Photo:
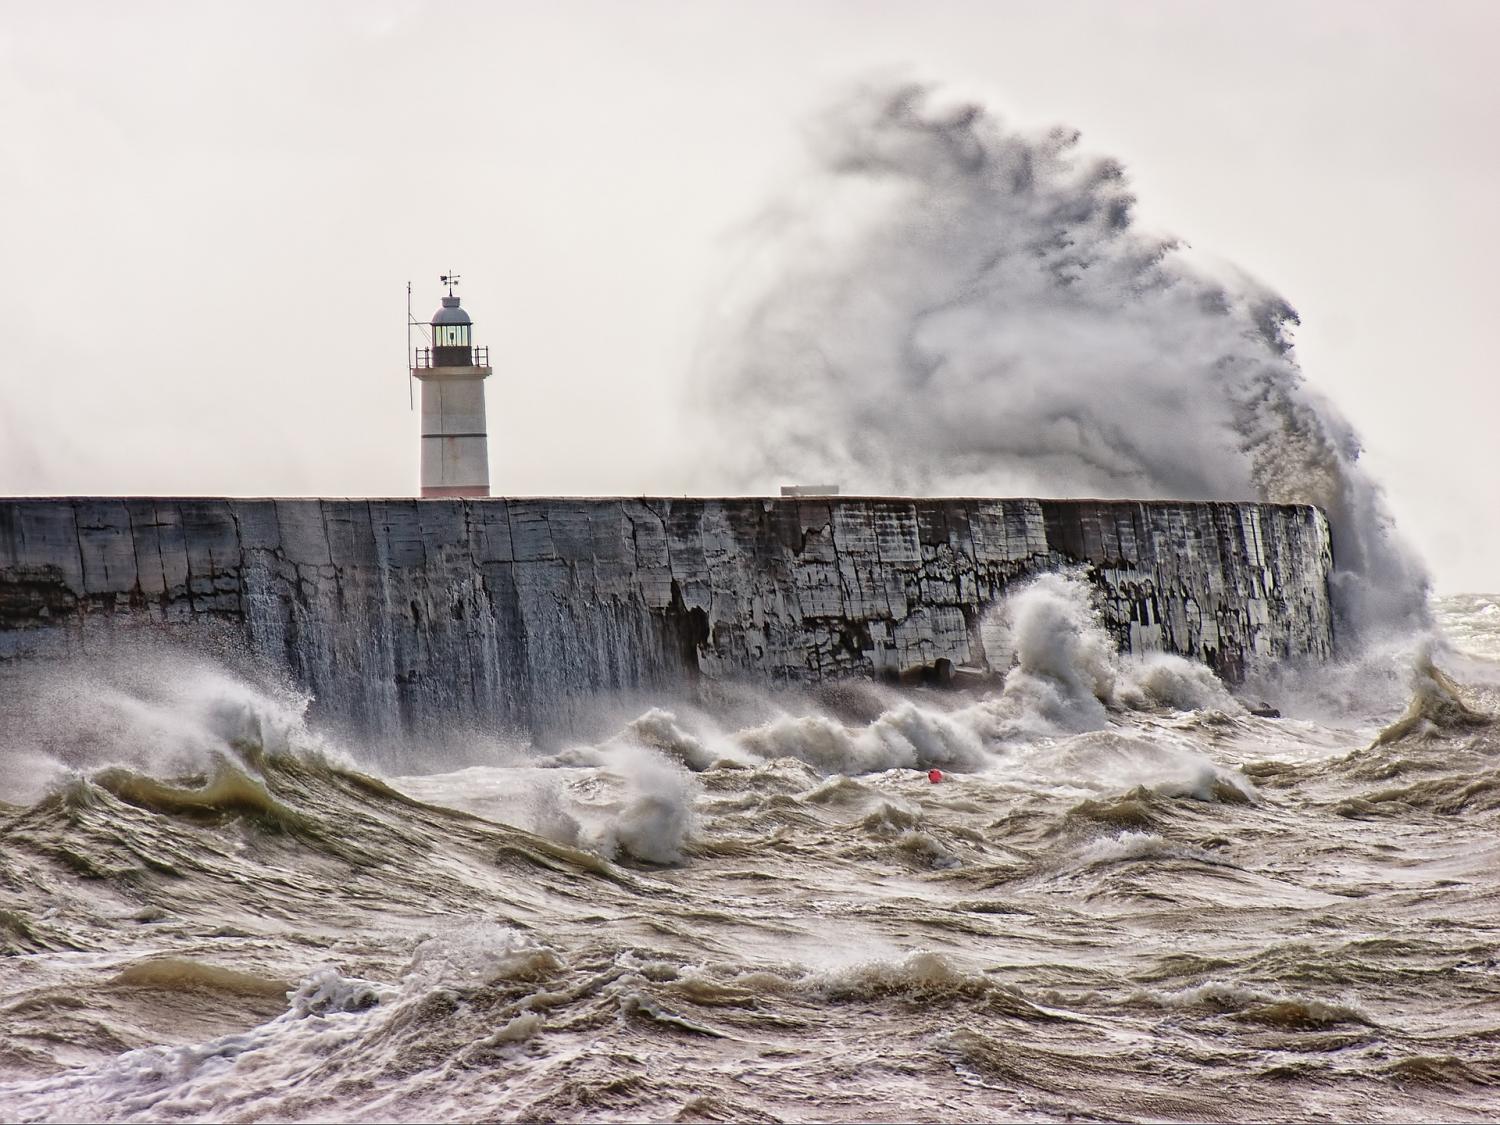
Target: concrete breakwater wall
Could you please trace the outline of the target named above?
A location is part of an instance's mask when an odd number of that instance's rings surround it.
[[[1170,651],[1203,660],[1232,680],[1254,659],[1329,655],[1333,646],[1328,525],[1312,507],[1224,503],[1060,501],[1024,499],[432,499],[0,499],[0,663],[85,651],[106,638],[139,628],[192,642],[228,634],[314,695],[316,715],[344,727],[397,735],[448,722],[533,731],[562,727],[599,692],[679,689],[701,677],[785,685],[852,676],[897,676],[949,664],[986,667],[984,616],[1009,588],[1040,572],[1082,566],[1122,649]]]

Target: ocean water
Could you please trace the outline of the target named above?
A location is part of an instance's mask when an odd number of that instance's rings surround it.
[[[1108,648],[1079,587],[1051,578],[1020,592],[1004,610],[1015,661],[1005,680],[951,693],[853,686],[820,695],[726,693],[660,702],[591,742],[546,746],[477,735],[456,759],[451,735],[398,759],[332,738],[305,719],[306,700],[197,655],[156,653],[6,682],[12,704],[0,743],[0,1120],[632,1120],[1495,1119],[1500,1101],[1500,727],[1500,598],[1469,594],[1435,603],[1445,642],[1391,648],[1347,665],[1268,670],[1232,693],[1203,669],[1172,658],[1123,659]]]

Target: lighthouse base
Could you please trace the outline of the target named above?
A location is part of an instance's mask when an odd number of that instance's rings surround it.
[[[488,366],[415,368],[411,374],[421,382],[421,438],[420,493],[423,498],[484,498],[490,496],[485,412],[484,379],[492,372]]]

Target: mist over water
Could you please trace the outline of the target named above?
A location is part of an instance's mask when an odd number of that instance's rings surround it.
[[[1317,503],[1331,518],[1337,570],[1334,591],[1346,642],[1426,627],[1426,573],[1393,529],[1379,489],[1359,465],[1359,440],[1337,409],[1305,384],[1291,340],[1298,316],[1287,299],[1228,265],[1203,265],[1172,238],[1141,229],[1121,164],[1083,151],[1075,130],[1020,131],[981,105],[953,101],[929,86],[873,84],[857,89],[826,111],[808,132],[812,169],[794,191],[768,208],[745,232],[745,257],[703,351],[703,400],[717,449],[737,450],[740,484],[752,488],[785,481],[837,482],[848,492],[1245,500]]]

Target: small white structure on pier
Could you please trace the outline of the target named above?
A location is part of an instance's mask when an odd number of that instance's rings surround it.
[[[459,278],[450,273],[440,278],[449,290],[431,321],[431,347],[418,347],[412,357],[411,375],[421,383],[421,432],[420,493],[423,498],[481,497],[490,496],[484,382],[492,373],[486,349],[473,346],[471,320],[452,291]]]

